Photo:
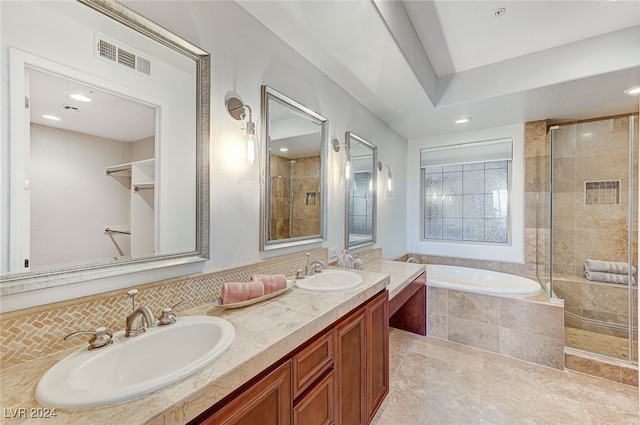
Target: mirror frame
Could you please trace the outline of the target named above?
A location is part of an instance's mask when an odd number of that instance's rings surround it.
[[[372,177],[374,186],[372,195],[373,199],[372,219],[373,223],[372,235],[372,239],[356,244],[350,246],[349,218],[350,212],[350,190],[345,190],[345,249],[349,250],[354,250],[373,245],[376,243],[377,237],[377,154],[377,146],[376,146],[352,132],[348,131],[345,134],[345,144],[349,150],[351,147],[351,140],[354,139],[358,142],[372,149]]]
[[[327,190],[327,153],[328,119],[289,97],[266,85],[261,85],[261,119],[262,123],[261,138],[264,143],[263,151],[264,167],[262,173],[262,193],[260,207],[260,251],[317,243],[326,242]],[[268,108],[270,98],[275,101],[306,116],[320,125],[321,140],[320,153],[321,162],[320,171],[320,203],[320,234],[316,235],[276,240],[268,240],[268,225],[269,201],[270,193],[267,182],[268,171],[270,166],[269,153],[269,119]]]
[[[30,272],[0,276],[0,296],[82,282],[91,280],[118,276],[161,268],[205,261],[209,259],[210,254],[209,235],[210,218],[209,207],[209,160],[210,118],[210,54],[115,0],[75,0],[80,4],[85,5],[108,18],[112,19],[141,34],[193,60],[196,66],[196,155],[197,159],[196,168],[196,239],[195,250],[184,253],[134,259],[116,263],[89,264],[78,267],[38,272]],[[9,196],[5,192],[1,196]]]

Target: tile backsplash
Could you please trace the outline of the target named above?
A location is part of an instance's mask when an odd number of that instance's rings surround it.
[[[130,288],[42,306],[0,314],[0,370],[52,354],[87,343],[80,338],[64,342],[64,336],[74,331],[91,330],[104,325],[114,332],[124,329],[125,318],[131,312],[131,304],[127,293]],[[253,274],[284,274],[292,277],[295,270],[303,268],[306,262],[306,251],[274,258],[246,265],[136,286],[140,292],[136,299],[137,305],[148,305],[155,313],[182,300],[190,302],[176,309],[178,313],[209,302],[220,296],[223,283],[234,281],[248,281]],[[327,262],[327,248],[311,249],[311,261],[316,260]]]

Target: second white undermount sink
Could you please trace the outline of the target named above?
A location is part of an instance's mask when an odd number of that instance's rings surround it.
[[[305,278],[296,280],[296,284],[299,288],[317,291],[322,291],[326,292],[333,291],[344,291],[356,288],[363,282],[363,278],[357,273],[345,270],[328,269]]]
[[[224,319],[208,316],[189,316],[178,318],[175,324],[163,327],[151,327],[141,336],[125,338],[122,332],[116,333],[110,346],[91,351],[84,349],[72,353],[57,363],[43,375],[36,388],[36,400],[47,407],[78,409],[116,404],[134,399],[175,383],[201,370],[223,355],[231,345],[236,334],[233,325]]]

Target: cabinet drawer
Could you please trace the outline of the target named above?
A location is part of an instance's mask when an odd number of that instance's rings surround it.
[[[327,370],[333,366],[335,355],[335,338],[334,331],[331,330],[319,338],[293,357],[293,394],[295,399],[309,387]]]
[[[331,371],[297,402],[293,410],[293,425],[331,425],[335,424],[336,389],[335,382],[334,371]]]

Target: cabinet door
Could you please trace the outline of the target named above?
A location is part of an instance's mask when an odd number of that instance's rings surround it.
[[[291,425],[292,400],[291,387],[291,360],[289,360],[234,399],[228,404],[208,418],[201,422],[204,425]]]
[[[370,422],[387,394],[389,387],[389,337],[388,324],[389,320],[388,297],[388,293],[386,290],[366,305],[367,332],[366,345],[367,359],[366,368],[367,372],[366,389],[367,422]]]
[[[338,396],[339,402],[337,423],[341,425],[360,425],[366,423],[365,403],[366,359],[366,332],[365,307],[357,310],[350,316],[336,327],[337,344],[336,349],[336,371],[338,378]]]
[[[331,371],[306,394],[300,400],[294,407],[293,420],[294,425],[335,425],[336,404],[335,371]]]

